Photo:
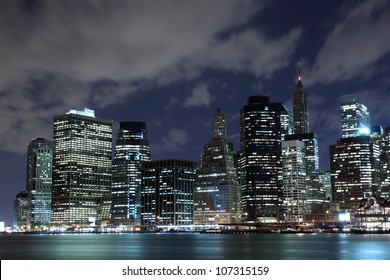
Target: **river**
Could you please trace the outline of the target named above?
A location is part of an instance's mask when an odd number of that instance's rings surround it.
[[[390,235],[322,234],[229,234],[148,233],[141,234],[42,234],[4,234],[0,236],[0,259],[5,260],[146,260],[390,260]]]

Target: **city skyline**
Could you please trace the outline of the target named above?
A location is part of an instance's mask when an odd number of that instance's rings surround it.
[[[9,1],[0,12],[0,35],[2,42],[0,54],[4,59],[0,77],[1,134],[0,141],[2,169],[0,219],[10,223],[12,204],[16,194],[25,189],[26,159],[26,145],[33,139],[40,137],[52,139],[51,124],[54,116],[72,109],[95,108],[98,117],[113,120],[116,132],[120,121],[144,121],[148,125],[152,159],[175,158],[198,161],[204,145],[212,135],[213,114],[218,106],[226,113],[229,133],[228,138],[234,145],[235,150],[239,150],[239,110],[250,95],[270,96],[272,102],[284,102],[291,112],[298,72],[302,74],[302,82],[308,97],[310,128],[318,137],[321,170],[329,169],[329,148],[341,136],[340,95],[361,94],[371,114],[371,125],[390,126],[386,105],[390,102],[388,91],[390,81],[388,77],[390,45],[385,40],[390,19],[389,1],[332,1],[324,3],[312,3],[308,0],[289,3],[253,1],[212,1],[175,5],[174,1],[157,3],[111,2],[104,5],[99,1],[86,1],[83,5],[75,3],[66,7],[63,1]]]

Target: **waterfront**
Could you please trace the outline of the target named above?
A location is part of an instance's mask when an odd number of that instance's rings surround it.
[[[181,233],[148,233],[144,234],[57,234],[53,235],[45,234],[8,234],[0,236],[0,259],[5,260],[31,259],[40,260],[167,260],[173,259],[178,260],[305,260],[390,260],[390,235],[319,234],[247,234],[233,235],[217,234],[209,235]]]

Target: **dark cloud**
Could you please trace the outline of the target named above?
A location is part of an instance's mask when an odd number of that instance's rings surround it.
[[[0,11],[0,54],[2,66],[0,72],[1,110],[2,124],[0,133],[8,136],[0,138],[0,150],[21,153],[25,144],[34,136],[50,136],[51,122],[54,115],[63,113],[72,108],[94,107],[101,108],[120,103],[127,96],[140,91],[182,80],[197,79],[206,68],[236,72],[245,71],[258,76],[268,76],[279,69],[286,66],[300,35],[300,29],[296,28],[278,37],[269,38],[256,29],[240,28],[255,14],[263,9],[263,1],[238,1],[233,0],[199,1],[43,1],[3,1]],[[186,106],[210,105],[212,98],[206,86],[198,85],[186,102]],[[223,39],[219,36],[223,31],[227,34]],[[168,106],[177,104],[172,99]],[[44,87],[37,86],[40,82]]]

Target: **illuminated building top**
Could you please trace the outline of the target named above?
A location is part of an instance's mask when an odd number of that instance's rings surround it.
[[[95,118],[95,111],[87,108],[84,108],[84,110],[73,110],[75,109],[70,110],[67,114],[73,114],[80,115],[84,116],[91,117]]]

